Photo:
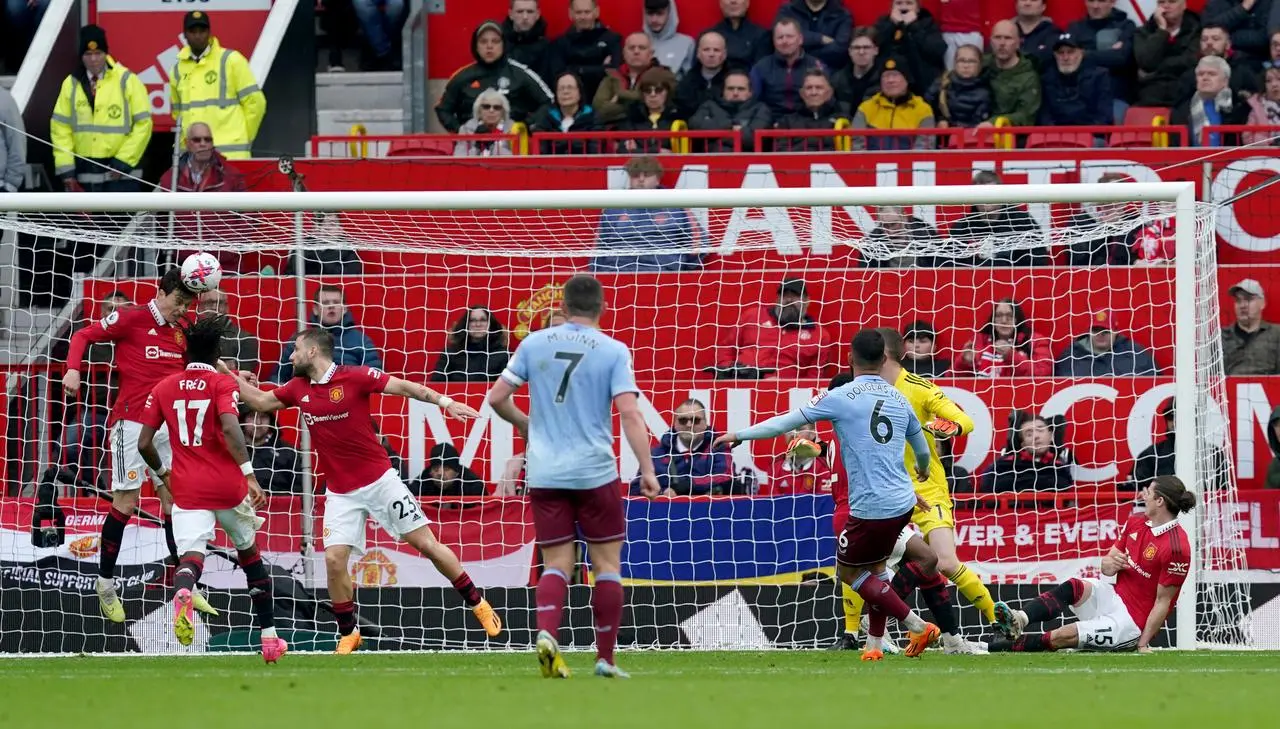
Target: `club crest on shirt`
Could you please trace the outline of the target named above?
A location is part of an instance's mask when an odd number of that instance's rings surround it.
[[[338,403],[342,401],[344,396],[344,392],[341,386],[330,388],[329,394],[329,398],[332,403]]]
[[[1150,561],[1156,558],[1157,550],[1154,544],[1148,544],[1143,551],[1142,555],[1144,560]]]
[[[180,347],[185,347],[185,339],[183,333],[179,330],[174,330],[174,339],[176,344]]]

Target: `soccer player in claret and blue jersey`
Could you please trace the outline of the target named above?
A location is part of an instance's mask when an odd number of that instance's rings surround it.
[[[175,634],[180,644],[189,646],[194,638],[193,591],[202,571],[207,544],[214,538],[215,526],[220,526],[238,552],[239,564],[244,572],[261,635],[261,651],[266,663],[274,663],[288,650],[285,641],[276,635],[270,576],[256,546],[256,531],[262,522],[254,509],[265,505],[265,497],[256,480],[238,419],[238,384],[232,376],[217,372],[218,351],[230,321],[224,316],[208,316],[197,321],[185,331],[187,363],[185,369],[158,382],[148,397],[139,422],[138,449],[141,457],[163,480],[173,497],[172,516],[174,538],[181,557],[175,576]],[[158,431],[166,425],[172,434],[172,469],[165,469],[156,443]]]
[[[910,523],[916,507],[925,505],[916,495],[903,455],[909,442],[916,457],[915,469],[923,480],[929,469],[929,451],[920,422],[905,397],[879,374],[885,360],[885,338],[876,330],[863,330],[852,341],[853,381],[815,397],[808,405],[740,431],[720,436],[712,446],[777,437],[805,424],[829,421],[834,425],[841,447],[841,457],[848,479],[850,517],[838,539],[837,570],[841,581],[852,586],[871,608],[867,643],[861,659],[871,661],[883,660],[882,643],[888,617],[893,617],[908,629],[910,642],[905,655],[916,658],[941,635],[938,626],[924,621],[890,588],[893,577],[885,566],[903,529]]]
[[[642,492],[651,499],[660,492],[651,457],[649,433],[639,410],[639,395],[627,347],[598,329],[605,307],[603,286],[590,275],[575,275],[566,282],[562,307],[567,320],[564,324],[535,332],[523,341],[487,398],[496,413],[516,427],[526,442],[527,480],[535,531],[545,567],[536,588],[537,650],[543,677],[566,678],[570,675],[559,649],[558,636],[571,572],[576,560],[574,543],[579,534],[587,543],[595,580],[592,598],[597,650],[596,676],[627,678],[614,662],[614,649],[622,616],[621,549],[625,537],[626,523],[614,446],[612,408],[619,410],[624,436],[639,462]],[[530,411],[525,415],[510,398],[526,382],[530,392]]]

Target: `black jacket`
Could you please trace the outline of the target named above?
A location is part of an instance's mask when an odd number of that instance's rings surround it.
[[[605,76],[607,66],[616,67],[622,63],[622,39],[618,34],[598,22],[595,27],[586,31],[580,31],[573,27],[551,42],[549,61],[549,77],[554,78],[564,71],[572,71],[583,80],[583,104],[592,99]]]
[[[1134,219],[1128,231],[1108,237],[1089,237],[1087,231],[1100,225],[1099,221],[1082,211],[1072,218],[1070,228],[1074,231],[1067,251],[1068,265],[1075,266],[1130,265],[1133,261],[1133,243],[1138,231],[1138,220]]]
[[[1038,231],[1039,227],[1025,210],[1015,206],[1008,206],[991,215],[981,214],[971,207],[970,214],[958,221],[949,231],[950,237],[963,241],[979,241],[989,237],[1016,236],[1020,238]],[[1026,248],[1020,247],[1010,250],[999,250],[992,257],[989,263],[995,266],[1046,266],[1052,263],[1047,249],[1043,247]]]
[[[410,491],[421,497],[470,496],[485,496],[489,491],[484,481],[470,469],[461,465],[459,451],[450,443],[440,443],[433,446],[429,454],[428,465],[420,475],[409,484]],[[452,479],[444,480],[430,477],[430,473],[432,466],[441,466],[456,471],[458,475]],[[465,501],[458,506],[468,506]]]
[[[1113,95],[1110,75],[1103,69],[1084,64],[1072,74],[1062,74],[1055,64],[1042,75],[1042,99],[1037,122],[1043,126],[1111,126],[1114,121]]]
[[[839,69],[850,62],[848,51],[853,29],[853,15],[842,0],[828,0],[821,9],[815,12],[809,8],[806,0],[792,0],[779,5],[775,19],[792,18],[798,22],[802,31],[805,55],[811,55],[821,60],[828,69]],[[822,44],[822,36],[832,38],[832,43]]]
[[[300,457],[296,450],[280,440],[278,433],[273,431],[267,442],[258,447],[246,442],[255,476],[264,491],[272,495],[293,495],[301,493],[302,486]]]
[[[804,109],[785,116],[777,123],[776,128],[780,130],[832,130],[840,118],[849,119],[850,115],[848,107],[833,98],[817,109]],[[796,137],[779,137],[775,139],[776,152],[798,151],[834,151],[836,138],[832,136],[814,137],[794,136]]]
[[[1171,432],[1142,451],[1135,460],[1129,481],[1120,486],[1141,490],[1156,476],[1175,475],[1175,455],[1176,433]],[[1206,482],[1207,490],[1217,490],[1226,488],[1229,484],[1225,452],[1215,446],[1208,455],[1210,460],[1209,470],[1210,475]],[[1267,428],[1268,440],[1272,448],[1272,453],[1276,452],[1276,441],[1272,427],[1280,414],[1280,407],[1273,413]],[[1268,471],[1267,488],[1277,488],[1271,481],[1272,471]]]
[[[728,19],[723,19],[710,29],[725,38],[726,43],[727,67],[736,69],[749,70],[756,62],[772,53],[773,49],[770,31],[744,18],[737,28],[733,27]]]
[[[1250,10],[1245,10],[1241,5],[1240,0],[1209,0],[1203,9],[1204,22],[1224,25],[1229,29],[1232,48],[1250,56],[1259,63],[1270,58],[1269,37],[1274,30],[1268,31],[1273,4],[1271,0],[1257,0]]]
[[[540,110],[531,117],[529,123],[530,128],[538,145],[539,154],[597,154],[601,148],[598,140],[557,140],[556,137],[563,132],[561,125],[564,115],[558,106],[550,105]],[[567,133],[600,131],[592,107],[587,105],[580,108],[573,118],[573,123]]]
[[[772,124],[772,115],[765,105],[754,99],[743,102],[729,102],[722,99],[711,99],[701,104],[688,120],[690,130],[730,130],[736,123],[740,128],[743,152],[756,151],[755,132],[762,129],[769,129]]]
[[[880,58],[896,57],[905,59],[908,69],[911,90],[921,96],[945,70],[946,43],[939,27],[928,10],[921,8],[915,21],[910,24],[895,23],[890,15],[881,16],[875,25],[876,36],[879,42]]]
[[[675,121],[681,119],[673,103],[669,102],[656,121],[651,119],[643,101],[628,103],[626,118],[616,126],[616,131],[669,131]],[[638,138],[634,140],[635,146],[634,153],[643,154],[654,154],[664,149],[671,149],[671,139]]]
[[[868,235],[860,247],[861,251],[860,261],[862,266],[872,268],[891,268],[916,267],[933,268],[940,264],[934,256],[915,255],[908,261],[902,256],[894,256],[893,252],[902,250],[903,242],[887,233],[883,227],[877,226]],[[913,216],[905,221],[903,235],[907,242],[915,245],[936,243],[940,238],[936,230],[920,219]]]
[[[912,374],[930,379],[942,377],[951,369],[951,360],[943,358],[933,357],[925,359],[913,359],[908,357],[901,362],[903,369]]]
[[[533,112],[552,101],[553,94],[541,77],[529,67],[505,54],[492,63],[482,62],[477,51],[478,29],[472,38],[471,49],[476,62],[458,70],[448,81],[440,101],[436,107],[436,113],[441,123],[448,131],[456,133],[462,125],[472,117],[475,99],[484,91],[491,88],[499,90],[506,96],[510,104],[512,121],[523,121]]]
[[[727,67],[723,67],[709,79],[704,76],[701,66],[697,62],[679,81],[674,94],[676,108],[680,118],[686,120],[691,118],[701,104],[709,100],[722,98]]]
[[[957,76],[952,72],[947,72],[935,82],[925,95],[925,99],[933,109],[937,122],[945,121],[952,127],[973,128],[992,117],[993,97],[988,74],[984,71],[972,78],[967,79]]]
[[[502,22],[502,30],[508,55],[513,60],[520,62],[536,73],[545,81],[549,81],[550,42],[546,35],[546,22],[541,16],[530,30],[521,32],[515,30],[509,17]]]
[[[1063,31],[1059,28],[1048,18],[1044,18],[1028,33],[1023,33],[1019,24],[1018,29],[1022,44],[1020,48],[1023,55],[1033,59],[1041,71],[1048,70],[1054,63],[1054,57],[1053,44]]]
[[[758,62],[750,72],[753,96],[768,107],[776,119],[803,108],[804,105],[799,93],[802,86],[804,77],[810,69],[820,68],[830,73],[830,69],[825,66],[817,57],[804,53],[792,64],[788,65],[786,61],[775,52]]]
[[[450,346],[439,355],[430,379],[435,382],[491,382],[499,376],[509,360],[509,352],[502,350],[493,351],[468,349],[456,350]]]
[[[834,90],[835,98],[854,109],[864,101],[880,91],[881,63],[878,59],[863,76],[857,78],[854,74],[852,63],[836,72],[831,76],[831,82]]]
[[[1069,25],[1065,31],[1082,44],[1085,55],[1085,62],[1104,69],[1111,75],[1113,96],[1129,103],[1133,97],[1135,77],[1134,54],[1134,37],[1137,27],[1125,11],[1114,9],[1106,19],[1092,20],[1087,17]],[[1114,47],[1119,42],[1120,48]]]
[[[1171,39],[1170,34],[1160,29],[1156,24],[1154,16],[1136,31],[1134,41],[1134,56],[1138,71],[1138,86],[1134,103],[1139,106],[1172,107],[1180,101],[1181,77],[1189,70],[1194,68],[1198,60],[1199,52],[1200,18],[1194,12],[1186,11],[1177,36]]]
[[[988,493],[997,493],[1023,491],[1061,491],[1073,487],[1072,465],[1073,461],[1069,449],[1052,448],[1038,458],[1024,450],[1002,452],[992,464],[985,469],[980,478],[980,491]]]

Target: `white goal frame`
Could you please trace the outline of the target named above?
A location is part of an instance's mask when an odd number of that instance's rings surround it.
[[[1197,403],[1196,356],[1196,187],[1189,182],[1129,182],[1102,184],[1051,184],[967,185],[899,188],[891,187],[759,188],[743,189],[565,190],[372,192],[138,193],[0,193],[0,211],[7,213],[62,213],[81,210],[109,213],[223,212],[293,212],[301,239],[302,213],[364,211],[433,211],[638,208],[796,207],[801,208],[908,205],[1141,203],[1173,203],[1175,227],[1175,397],[1179,403]],[[1196,649],[1196,605],[1200,578],[1198,560],[1193,558],[1176,607],[1176,648]],[[1204,488],[1197,478],[1199,438],[1177,438],[1174,471],[1200,499]],[[1177,433],[1195,432],[1196,407],[1176,407],[1175,426]],[[1183,516],[1193,556],[1198,552],[1200,508]]]

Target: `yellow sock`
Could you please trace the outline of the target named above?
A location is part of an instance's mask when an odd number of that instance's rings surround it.
[[[845,625],[844,632],[851,634],[856,634],[860,632],[860,624],[864,603],[863,598],[847,584],[842,583],[842,602],[845,619]]]
[[[988,623],[995,623],[994,602],[989,591],[978,576],[962,564],[947,576],[956,586],[963,596],[977,609],[982,613]]]

